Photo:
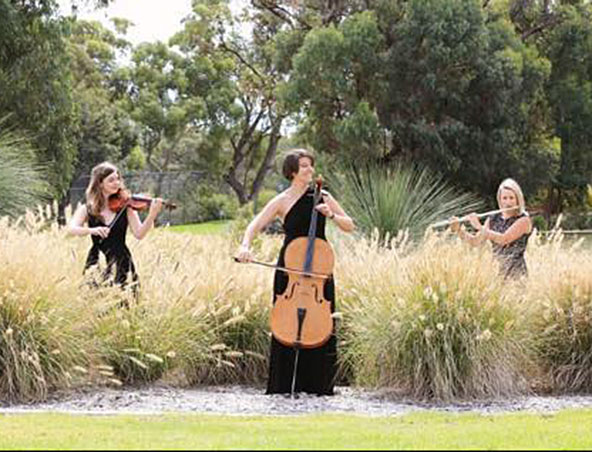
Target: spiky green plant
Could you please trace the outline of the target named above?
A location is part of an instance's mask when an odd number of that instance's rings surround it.
[[[330,184],[348,214],[354,218],[357,226],[367,237],[376,229],[381,239],[398,236],[399,231],[408,230],[413,238],[419,238],[431,224],[454,215],[460,215],[480,208],[480,202],[472,195],[460,193],[440,178],[425,168],[398,163],[393,166],[381,166],[371,163],[351,164],[343,164],[343,169],[330,178]]]
[[[43,177],[43,168],[36,163],[33,150],[26,139],[21,137],[17,133],[3,129],[7,121],[0,118],[0,216],[8,215],[13,217],[22,214],[26,208],[32,208],[43,199],[47,192],[48,186]]]

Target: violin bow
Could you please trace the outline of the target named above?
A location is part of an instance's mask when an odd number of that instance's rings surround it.
[[[317,278],[328,279],[332,276],[326,274],[310,272],[306,272],[301,270],[293,269],[276,265],[274,264],[264,262],[252,260],[244,263],[248,263],[267,267],[286,272],[288,272],[304,276],[316,277]],[[233,260],[238,263],[243,263],[237,258],[233,256]]]
[[[116,215],[112,221],[107,226],[110,235],[110,233],[113,227],[118,220],[121,216],[123,212],[127,210],[127,202]],[[107,237],[103,238],[99,238],[99,242],[103,242]]]
[[[122,214],[123,212],[127,210],[127,204],[130,202],[128,201],[125,206],[122,207],[120,211],[119,211],[111,222],[106,226],[108,227],[110,231]]]
[[[477,213],[477,218],[487,217],[488,216],[507,211],[515,210],[517,207],[510,207],[512,208],[507,208],[494,210],[478,214]],[[451,222],[450,218],[449,220],[444,220],[434,223],[430,225],[431,228],[435,228],[449,225]],[[463,222],[468,221],[468,214],[458,219],[459,223]]]

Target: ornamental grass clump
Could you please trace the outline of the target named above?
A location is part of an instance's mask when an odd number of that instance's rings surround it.
[[[42,226],[43,220],[30,212],[24,219],[17,220],[19,224],[25,224],[26,228],[16,227],[5,218],[0,221],[0,319],[0,400],[15,402],[41,401],[45,399],[51,390],[67,387],[77,382],[79,374],[76,369],[84,370],[88,362],[88,342],[84,332],[86,313],[78,295],[77,278],[69,278],[67,258],[62,267],[55,265],[55,259],[60,253],[60,235],[55,229]]]
[[[237,245],[226,236],[201,236],[172,233],[162,230],[133,245],[132,251],[141,272],[141,306],[150,313],[158,306],[161,317],[173,305],[177,305],[175,320],[168,328],[167,336],[177,338],[170,345],[175,357],[174,367],[183,378],[185,384],[194,385],[209,384],[258,383],[266,376],[269,338],[268,316],[271,303],[271,285],[273,274],[270,270],[236,263],[231,259]],[[270,256],[276,256],[279,245],[276,240],[267,240],[262,242],[258,256],[263,260],[270,260]]]
[[[499,269],[487,248],[472,249],[464,244],[452,243],[433,236],[404,259],[404,263],[392,271],[400,271],[398,284],[388,286],[370,296],[365,295],[354,312],[349,314],[350,344],[358,384],[392,388],[416,398],[448,401],[453,399],[484,398],[516,394],[525,389],[521,368],[527,360],[527,334],[520,327],[521,305],[510,303],[505,295],[503,279],[498,274]]]
[[[580,243],[575,243],[569,250],[561,246],[562,237],[559,233],[533,250],[533,254],[539,255],[545,259],[537,259],[531,275],[529,293],[534,319],[532,328],[536,338],[536,352],[541,367],[546,374],[551,390],[562,392],[592,392],[592,257],[589,252],[579,249]]]
[[[0,399],[19,402],[40,401],[46,398],[50,390],[69,386],[73,380],[72,369],[86,363],[84,345],[84,339],[76,328],[76,314],[67,309],[63,309],[43,294],[36,294],[29,297],[26,290],[21,291],[15,286],[13,280],[7,280],[0,285]]]
[[[198,334],[199,327],[180,305],[172,304],[163,310],[153,306],[133,305],[129,308],[119,308],[95,320],[95,327],[93,331],[96,342],[95,354],[104,368],[102,374],[110,378],[109,381],[119,384],[135,384],[150,383],[162,377],[166,371],[175,367],[180,359],[189,354],[195,353],[194,349],[203,349],[203,343],[208,341],[207,329]]]

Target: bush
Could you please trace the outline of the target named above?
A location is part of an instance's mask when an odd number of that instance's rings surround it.
[[[84,383],[149,383],[161,378],[176,384],[210,384],[261,383],[267,374],[272,280],[272,270],[232,262],[237,243],[227,235],[168,234],[165,230],[149,234],[142,242],[129,241],[140,278],[140,299],[128,309],[117,308],[123,293],[113,286],[87,290],[81,270],[91,241],[65,235],[42,209],[14,221],[0,217],[0,399],[15,401],[43,400],[52,389]],[[579,240],[566,245],[559,233],[532,236],[527,250],[528,280],[515,283],[498,279],[498,266],[488,247],[470,248],[445,234],[428,236],[420,244],[411,243],[403,231],[387,243],[376,234],[369,238],[342,234],[331,239],[336,256],[337,311],[335,318],[339,342],[340,376],[355,384],[396,390],[421,399],[446,400],[509,395],[527,390],[526,385],[545,375],[551,390],[589,392],[592,388],[592,263],[589,250],[581,250]],[[259,236],[256,253],[257,259],[273,263],[283,242],[275,236]]]
[[[7,215],[14,217],[24,213],[27,208],[33,207],[47,195],[49,186],[45,180],[44,173],[45,169],[36,164],[34,151],[25,139],[12,132],[2,131],[6,119],[0,118],[0,216]]]
[[[381,239],[396,236],[400,231],[408,230],[413,238],[420,238],[431,224],[454,215],[458,216],[476,210],[481,205],[472,195],[460,194],[440,178],[424,168],[399,164],[391,168],[372,164],[360,165],[350,164],[332,177],[330,184],[345,210],[355,221],[359,229],[368,237],[377,229]]]
[[[528,347],[525,341],[518,309],[506,298],[490,253],[438,241],[434,241],[407,258],[404,277],[399,278],[398,284],[382,286],[370,296],[361,295],[353,311],[347,315],[349,333],[347,337],[349,359],[359,384],[393,388],[421,399],[450,400],[460,398],[476,398],[511,395],[523,391],[525,387],[520,368],[526,361]],[[392,268],[387,271],[400,271]]]
[[[533,217],[532,216],[532,220],[533,228],[535,228],[539,231],[544,231],[548,230],[548,226],[547,222],[543,216],[541,215],[537,215]]]
[[[539,273],[533,283],[531,305],[536,308],[535,320],[533,328],[537,339],[536,348],[543,369],[547,371],[552,388],[565,392],[592,392],[592,272],[591,274],[592,262],[588,253],[572,253],[568,256],[564,253],[558,254],[547,248],[546,256],[550,261],[546,270]]]
[[[584,212],[569,212],[561,215],[560,227],[564,230],[577,230],[592,229],[592,213]]]
[[[235,196],[215,192],[210,185],[200,184],[194,190],[183,197],[180,202],[184,205],[185,215],[192,222],[201,222],[224,219],[232,219],[237,215],[239,206],[238,201]]]
[[[72,369],[76,366],[82,370],[86,359],[83,336],[77,330],[77,326],[80,321],[71,309],[61,307],[56,303],[39,296],[34,295],[22,287],[14,287],[14,281],[10,280],[1,283],[0,311],[0,398],[11,401],[26,402],[44,400],[51,389],[68,387],[73,381]]]

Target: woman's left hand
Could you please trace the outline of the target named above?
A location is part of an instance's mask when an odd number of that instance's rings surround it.
[[[327,217],[331,217],[333,216],[333,212],[329,206],[325,203],[321,203],[316,206],[316,209],[322,214]]]
[[[474,228],[478,231],[482,230],[482,226],[476,213],[472,213],[467,216],[467,218],[468,220],[472,226]]]
[[[162,209],[163,205],[163,200],[160,198],[154,198],[151,203],[150,206],[149,215],[151,215],[155,217],[159,214]]]

